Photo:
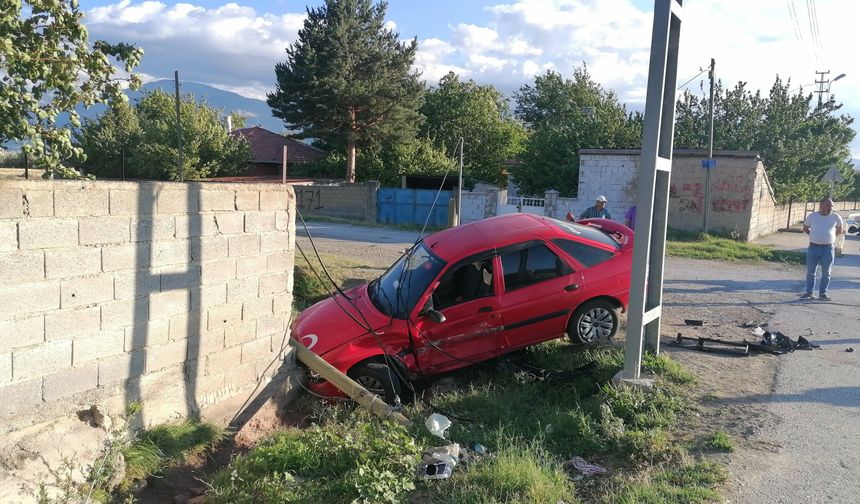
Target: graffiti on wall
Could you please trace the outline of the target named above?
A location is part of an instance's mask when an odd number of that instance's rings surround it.
[[[742,175],[727,175],[718,180],[713,181],[711,187],[711,209],[715,212],[739,213],[748,211],[751,206],[751,199],[752,189],[750,177]],[[679,213],[701,214],[704,204],[704,184],[700,182],[676,184],[670,185],[670,197],[679,199]]]
[[[297,205],[300,209],[311,210],[322,209],[321,200],[321,191],[318,189],[299,189],[296,194],[297,200]]]

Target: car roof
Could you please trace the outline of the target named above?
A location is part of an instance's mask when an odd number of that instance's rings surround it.
[[[424,238],[424,242],[437,256],[446,261],[456,260],[468,255],[486,250],[524,241],[531,239],[544,238],[550,235],[557,236],[560,232],[545,222],[545,218],[523,213],[516,213],[489,218],[462,225],[435,233]]]

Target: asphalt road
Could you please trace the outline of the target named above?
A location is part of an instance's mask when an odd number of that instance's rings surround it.
[[[803,269],[778,265],[746,265],[667,258],[665,272],[666,289],[700,289],[724,294],[726,298],[744,299],[763,313],[770,313],[769,329],[781,331],[795,338],[800,335],[821,346],[820,350],[795,352],[788,358],[779,358],[773,393],[735,398],[751,407],[766,408],[769,425],[756,427],[756,441],[773,449],[761,457],[738,457],[730,463],[729,501],[749,504],[792,503],[860,503],[860,329],[860,238],[852,236],[846,239],[844,256],[836,260],[831,287],[832,302],[802,301],[797,297],[805,290]],[[400,252],[414,242],[419,233],[336,224],[308,222],[311,235],[321,244],[347,251],[373,247],[391,253]],[[779,233],[759,240],[785,250],[804,250],[808,239],[801,233]],[[856,352],[846,353],[848,347],[856,348]]]

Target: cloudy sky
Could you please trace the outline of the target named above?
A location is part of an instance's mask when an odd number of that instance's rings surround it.
[[[416,64],[430,84],[452,69],[462,77],[494,85],[509,94],[549,68],[569,76],[573,67],[585,61],[594,79],[617,93],[631,108],[643,109],[647,76],[653,2],[640,0],[389,0],[388,21],[404,40],[417,37],[419,44]],[[305,6],[318,7],[322,0],[241,0],[229,3],[215,0],[195,0],[191,2],[79,0],[91,38],[134,43],[144,48],[145,56],[139,70],[146,81],[170,77],[179,69],[181,79],[210,85],[261,100],[274,86],[274,65],[285,58],[284,48],[295,41],[305,15]],[[816,71],[830,71],[829,78],[847,74],[830,88],[853,117],[860,117],[860,59],[852,57],[850,47],[857,47],[856,23],[843,0],[686,0],[684,4],[678,86],[696,76],[715,57],[718,78],[730,87],[740,80],[767,92],[777,74],[807,91],[815,90]],[[687,85],[693,92],[705,94],[704,73]],[[853,143],[853,156],[860,159],[860,138]]]

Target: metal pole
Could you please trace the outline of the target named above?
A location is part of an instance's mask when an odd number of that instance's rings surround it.
[[[711,161],[713,158],[713,141],[714,119],[714,75],[715,61],[712,57],[709,74],[710,84],[709,115],[709,135],[708,158],[708,168],[705,169],[705,183],[704,206],[704,216],[703,231],[706,235],[709,231],[710,195],[710,189]]]
[[[283,147],[282,176],[282,184],[286,184],[287,168],[287,164],[288,152],[287,147],[285,144]]]
[[[24,163],[25,179],[30,179],[29,175],[28,158],[27,153],[26,151],[22,151],[23,153]]]
[[[463,167],[464,139],[462,136],[460,140],[459,165],[459,177],[458,186],[457,209],[457,225],[461,224],[460,223],[462,195],[463,177]]]
[[[183,154],[181,121],[180,104],[180,87],[178,69],[175,72],[175,98],[176,120],[177,141],[178,151],[178,167],[179,181],[184,181],[184,177]]]
[[[121,180],[124,181],[126,180],[125,169],[125,155],[124,148],[121,148]]]

